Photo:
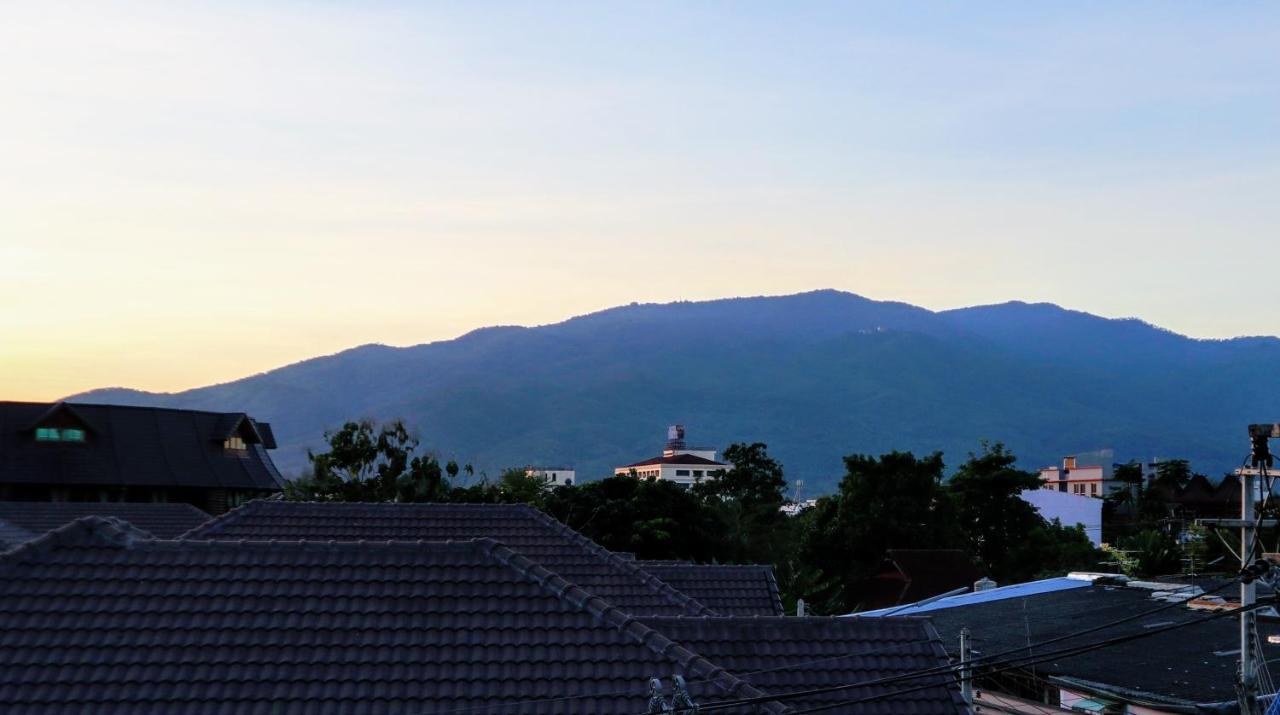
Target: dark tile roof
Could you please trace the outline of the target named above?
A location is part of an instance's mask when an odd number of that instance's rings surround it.
[[[652,458],[624,466],[623,468],[658,465],[659,464],[690,465],[701,465],[719,467],[723,468],[729,466],[726,464],[694,455],[684,454],[669,456],[661,456]]]
[[[621,558],[545,514],[526,505],[342,503],[311,503],[259,500],[244,505],[189,532],[184,538],[228,540],[241,539],[266,540],[356,541],[409,540],[441,541],[490,537],[517,550],[591,592],[637,615],[703,615],[713,613],[708,607],[637,567],[635,562]]]
[[[644,713],[648,677],[683,673],[700,702],[757,697],[765,694],[692,650],[496,541],[366,543],[153,541],[116,519],[88,516],[0,556],[0,699],[8,713],[310,713],[440,715],[459,711],[515,713]],[[787,713],[785,705],[769,704],[751,712]]]
[[[0,402],[0,484],[214,488],[279,491],[284,481],[267,454],[268,443],[251,443],[242,455],[227,454],[222,445],[224,423],[248,419],[241,413],[223,413],[127,406],[57,403]],[[33,431],[45,420],[62,419],[83,426],[88,434],[84,443],[37,443]],[[248,422],[260,431],[263,423]]]
[[[212,517],[190,504],[172,503],[82,502],[0,502],[0,519],[24,528],[36,535],[52,530],[84,516],[116,517],[157,538],[172,538],[198,526]]]
[[[635,561],[639,567],[707,606],[718,614],[725,616],[782,616],[783,608],[777,583],[771,565],[706,565],[658,562]]]
[[[1237,618],[1221,618],[1034,666],[1037,675],[1085,680],[1159,704],[1185,705],[1232,701],[1236,698],[1233,685],[1239,650],[1239,627]],[[937,609],[928,613],[950,651],[957,652],[959,629],[969,627],[977,650],[991,654],[1024,647],[1028,644],[1079,632],[1085,628],[1145,613],[1166,604],[1150,599],[1151,590],[1096,585],[964,606]],[[1133,633],[1146,632],[1163,625],[1198,621],[1207,614],[1178,606],[1107,629],[1058,642],[1043,649],[1049,651]],[[1280,645],[1267,643],[1267,635],[1280,634],[1280,625],[1259,623],[1264,659],[1280,659]],[[1230,588],[1221,594],[1232,596]]]
[[[948,664],[947,656],[937,634],[925,619],[790,618],[645,618],[643,622],[693,649],[757,687],[772,694],[791,693],[842,684],[864,682]],[[966,712],[957,691],[937,678],[934,687],[881,700],[833,709],[833,713],[889,715],[958,714]],[[875,685],[798,698],[787,703],[797,710],[873,696],[931,682],[923,679],[903,683]]]

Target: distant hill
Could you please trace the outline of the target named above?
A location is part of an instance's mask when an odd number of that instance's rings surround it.
[[[1110,320],[1045,304],[1010,303],[939,312],[827,290],[788,296],[622,306],[543,327],[488,327],[451,340],[403,348],[367,345],[231,382],[166,395],[115,388],[92,391],[71,399],[247,412],[272,424],[280,444],[275,457],[287,474],[305,466],[305,448],[319,446],[324,431],[354,417],[403,418],[436,450],[491,472],[516,464],[573,464],[585,478],[607,475],[613,466],[657,454],[668,423],[685,423],[693,443],[721,449],[732,441],[765,440],[793,479],[805,479],[807,494],[831,490],[842,473],[842,454],[943,450],[952,466],[985,439],[1004,441],[1029,469],[1056,462],[1063,454],[1110,447],[1119,459],[1180,456],[1214,476],[1237,465],[1246,452],[1245,424],[1280,419],[1280,339],[1194,340],[1132,319]]]

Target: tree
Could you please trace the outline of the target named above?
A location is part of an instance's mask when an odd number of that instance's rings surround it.
[[[1181,560],[1182,554],[1177,542],[1172,538],[1156,530],[1146,530],[1121,540],[1119,548],[1130,556],[1132,566],[1129,575],[1133,576],[1148,577],[1180,573],[1182,565]]]
[[[739,562],[771,563],[783,560],[791,547],[791,524],[781,510],[785,502],[786,485],[782,465],[768,455],[766,443],[734,443],[724,450],[724,455],[731,468],[695,485],[691,491],[710,509],[716,512],[726,527],[725,540],[729,547],[728,559]]]
[[[877,457],[857,454],[844,457],[846,473],[839,485],[839,494],[821,499],[805,518],[799,538],[799,559],[825,576],[835,580],[843,594],[833,605],[843,610],[854,610],[858,604],[857,583],[872,574],[889,548],[947,548],[964,541],[958,529],[950,496],[942,486],[943,461],[940,452],[920,459],[910,453],[896,451]],[[808,600],[808,594],[798,594]]]
[[[1015,469],[1016,457],[999,443],[990,444],[983,442],[981,454],[970,454],[969,459],[960,466],[946,487],[954,499],[959,527],[966,534],[969,550],[994,579],[1003,580],[1012,576],[1010,560],[1014,547],[1024,542],[1033,530],[1044,526],[1044,522],[1033,505],[1019,497],[1023,491],[1039,488],[1042,482],[1035,473]]]
[[[546,490],[540,508],[609,550],[635,553],[640,559],[684,559],[704,563],[723,561],[729,556],[724,537],[726,529],[717,514],[689,491],[672,482],[616,476],[598,481]]]
[[[1192,476],[1188,461],[1184,459],[1172,459],[1162,461],[1157,464],[1155,476],[1153,482],[1153,486],[1160,487],[1170,491],[1175,494],[1186,487]]]
[[[443,480],[442,471],[436,459],[430,455],[414,456],[420,443],[398,419],[380,426],[368,419],[357,422],[346,422],[340,430],[324,433],[330,450],[318,454],[307,451],[312,467],[311,474],[289,482],[285,489],[285,497],[292,500],[329,501],[432,501],[440,498],[448,486]]]

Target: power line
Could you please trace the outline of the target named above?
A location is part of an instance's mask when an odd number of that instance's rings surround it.
[[[995,660],[1012,653],[1033,649],[1132,621],[1183,604],[1174,602],[1161,607],[1075,633],[1063,635],[1023,647],[1019,647],[971,661],[970,668],[997,665],[996,672],[1033,665],[1062,657],[1067,657],[1109,646],[1253,610],[1270,604],[1255,604],[1245,609],[1217,612],[1203,618],[1117,637],[1092,644],[1069,647],[1036,656],[1013,657],[1000,662]],[[767,696],[742,700],[713,702],[701,707],[701,712],[713,711],[741,705],[765,702],[782,702],[797,697],[822,694],[875,685],[881,685],[951,673],[955,670],[954,664],[924,669],[915,672],[866,681],[793,692],[771,697]],[[905,690],[882,694],[865,701],[881,699],[899,694],[935,687],[937,682]],[[1213,590],[1221,590],[1231,583],[1227,582]],[[855,700],[840,704],[853,704],[864,700]],[[1032,658],[1023,663],[1010,665],[1027,658]],[[952,674],[950,680],[959,682]]]
[[[553,703],[614,696],[631,695],[641,696],[649,694],[647,687],[638,687],[570,696],[522,700],[473,706],[439,711],[434,711],[432,715],[455,715],[463,713],[477,713],[521,705]],[[927,638],[913,641],[909,641],[879,648],[790,663],[779,666],[740,673],[724,671],[745,681],[752,676],[782,671],[857,657],[882,655],[897,650],[909,647],[937,643],[937,639]],[[688,684],[704,682],[710,682],[711,677],[685,679]],[[422,711],[419,715],[426,715],[426,711]]]

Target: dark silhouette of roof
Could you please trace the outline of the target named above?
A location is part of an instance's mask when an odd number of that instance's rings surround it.
[[[946,664],[947,656],[938,634],[925,618],[868,619],[819,617],[781,617],[777,618],[645,618],[643,622],[691,648],[759,688],[771,694],[797,692],[841,684],[865,682]],[[797,710],[862,698],[933,682],[934,687],[881,700],[834,709],[832,713],[856,713],[860,715],[904,715],[967,712],[957,691],[940,678],[858,688],[808,696],[787,702]]]
[[[680,465],[707,466],[718,467],[722,468],[728,466],[727,464],[704,458],[696,455],[686,454],[679,454],[671,456],[661,456],[652,458],[624,466],[623,468],[628,468],[663,464]]]
[[[0,556],[0,702],[17,713],[390,713],[414,715],[478,708],[505,713],[638,713],[646,710],[648,677],[681,673],[688,679],[695,698],[703,702],[758,697],[765,694],[701,655],[491,538],[450,542],[207,542],[149,540],[127,524],[111,518],[85,517]],[[768,703],[758,711],[783,714],[787,707]],[[526,701],[567,698],[554,703]]]
[[[1062,678],[1087,682],[1092,692],[1153,703],[1153,707],[1176,705],[1192,709],[1192,705],[1236,701],[1234,683],[1239,651],[1239,622],[1234,616],[1196,624],[1075,656],[1034,665],[1035,674],[1054,680]],[[959,630],[966,625],[984,652],[992,654],[1020,648],[1027,655],[1037,652],[1026,645],[1072,634],[1086,626],[1099,625],[1131,616],[1137,616],[1165,604],[1150,598],[1152,591],[1138,588],[1095,585],[1087,587],[1041,593],[1020,598],[933,609],[928,613],[949,652],[958,653]],[[1208,614],[1179,606],[1108,628],[1105,632],[1087,634],[1055,643],[1040,650],[1052,651],[1200,619]],[[1271,663],[1280,657],[1280,645],[1268,643],[1267,636],[1280,634],[1280,624],[1258,623],[1263,659]]]
[[[435,541],[492,538],[517,550],[591,592],[636,615],[709,615],[713,610],[638,567],[635,562],[617,556],[558,521],[527,505],[368,503],[314,503],[256,500],[207,522],[186,534],[184,538],[226,540],[384,541]]]
[[[275,445],[269,425],[253,421],[242,413],[222,413],[130,406],[58,403],[0,402],[0,483],[69,486],[120,486],[280,490],[284,481],[266,452]],[[83,443],[48,443],[35,440],[35,429],[51,421],[74,425],[87,432]],[[223,448],[223,440],[239,427],[243,427],[247,449],[232,455]]]
[[[862,610],[870,610],[911,603],[962,587],[972,588],[974,582],[983,577],[981,572],[964,551],[951,549],[889,549],[878,573],[860,584]]]
[[[0,519],[23,528],[36,535],[55,529],[79,518],[92,515],[118,518],[157,538],[173,538],[210,519],[210,515],[191,505],[180,503],[75,502],[0,502]]]
[[[653,562],[640,560],[636,565],[723,616],[779,616],[784,613],[777,583],[771,565],[704,565],[688,563]]]

